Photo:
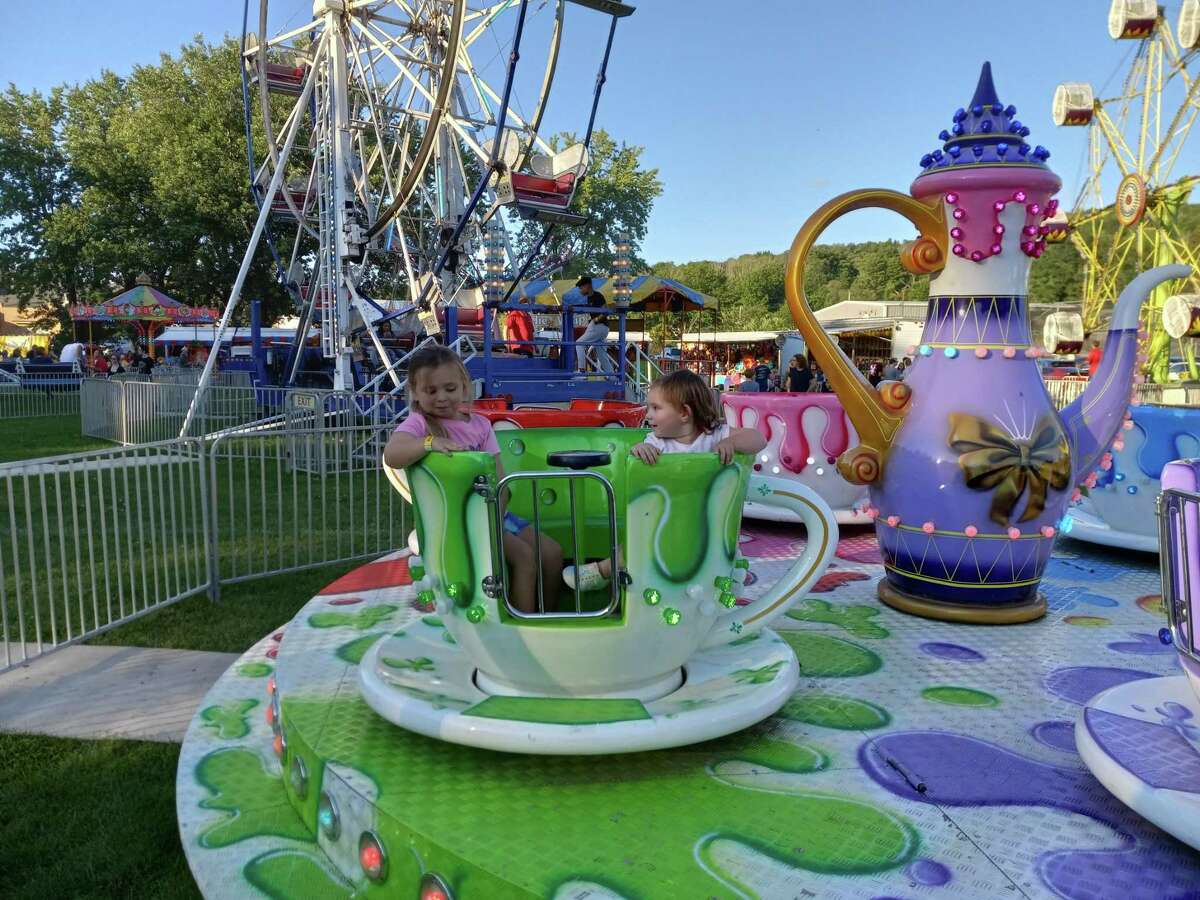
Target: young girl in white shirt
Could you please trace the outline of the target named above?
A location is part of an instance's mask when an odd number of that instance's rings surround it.
[[[737,452],[755,454],[765,447],[766,439],[755,429],[730,427],[724,420],[713,392],[700,376],[688,370],[680,369],[655,380],[650,387],[647,404],[647,424],[651,429],[644,442],[634,445],[630,450],[631,455],[649,465],[654,465],[663,453],[717,453],[722,464],[730,464]],[[580,566],[569,566],[563,570],[563,579],[573,589],[577,580],[581,591],[599,590],[607,586],[612,575],[612,559],[606,559]]]

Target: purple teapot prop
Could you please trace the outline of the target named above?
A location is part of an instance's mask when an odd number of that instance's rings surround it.
[[[1047,608],[1037,589],[1073,488],[1093,471],[1121,427],[1135,372],[1140,305],[1157,284],[1190,274],[1188,266],[1165,265],[1136,276],[1121,294],[1114,308],[1102,363],[1083,395],[1059,413],[1045,390],[1031,337],[1026,296],[1029,266],[1042,253],[1061,181],[1047,166],[1048,150],[1027,144],[1028,130],[998,98],[986,62],[970,105],[955,112],[951,129],[938,135],[944,146],[924,156],[909,195],[882,189],[857,190],[832,199],[812,215],[797,234],[789,254],[786,289],[793,318],[848,413],[861,442],[838,457],[838,469],[849,481],[869,485],[869,502],[887,574],[878,587],[880,600],[900,610],[931,618],[962,622],[1015,623],[1041,618]],[[843,214],[864,207],[883,207],[905,216],[921,234],[901,251],[906,270],[931,276],[927,319],[918,352],[903,381],[871,386],[821,328],[803,292],[806,255],[827,226]]]

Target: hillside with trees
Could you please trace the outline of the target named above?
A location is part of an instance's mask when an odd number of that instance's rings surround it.
[[[655,274],[679,279],[691,287],[717,297],[721,302],[719,325],[722,330],[779,330],[793,327],[784,296],[785,253],[762,251],[721,261],[659,262],[651,267]],[[923,300],[928,297],[929,279],[908,274],[899,263],[900,241],[874,242],[826,244],[816,246],[810,254],[805,277],[805,289],[811,306],[816,310],[847,299],[900,301]],[[1042,257],[1031,268],[1029,295],[1031,302],[1080,304],[1085,267],[1082,256],[1070,241],[1048,245]],[[1200,244],[1200,205],[1186,205],[1180,212],[1180,230],[1192,245]],[[1132,260],[1126,262],[1117,283],[1124,285],[1136,274]],[[698,317],[694,313],[686,327],[697,327]],[[712,328],[712,317],[705,315],[703,328]],[[1108,227],[1118,228],[1114,220]]]

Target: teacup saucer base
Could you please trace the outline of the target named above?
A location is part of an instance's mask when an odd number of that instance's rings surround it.
[[[542,754],[607,754],[645,751],[702,742],[746,728],[774,714],[789,698],[799,683],[799,667],[792,648],[768,628],[729,644],[699,651],[686,663],[684,683],[666,696],[646,702],[631,698],[516,697],[489,694],[479,688],[476,667],[435,617],[427,616],[402,631],[374,644],[358,666],[360,695],[380,716],[406,729],[448,742],[507,752]]]
[[[1102,545],[1150,553],[1158,553],[1159,545],[1157,534],[1147,534],[1116,530],[1093,513],[1077,507],[1069,512],[1072,523],[1066,537]]]
[[[1200,849],[1200,703],[1184,676],[1135,680],[1104,691],[1088,701],[1075,724],[1075,740],[1079,755],[1092,773],[1113,795],[1151,822],[1194,848]]]
[[[761,520],[785,522],[800,522],[799,517],[787,509],[747,500],[743,507],[743,516]],[[838,525],[845,525],[850,524],[863,525],[871,524],[872,520],[863,512],[853,507],[839,509],[835,507],[833,511]]]

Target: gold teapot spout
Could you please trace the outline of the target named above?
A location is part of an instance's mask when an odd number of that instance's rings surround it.
[[[802,225],[789,251],[785,285],[788,304],[797,327],[840,400],[859,437],[860,444],[840,455],[836,466],[844,478],[856,484],[872,484],[881,477],[886,458],[911,400],[911,389],[901,382],[886,382],[877,389],[871,386],[830,336],[826,334],[810,308],[804,289],[804,273],[807,257],[817,239],[834,220],[851,211],[871,207],[889,209],[909,219],[921,234],[901,250],[901,263],[913,274],[930,274],[941,270],[946,262],[947,238],[944,209],[939,195],[925,202],[901,193],[884,189],[865,189],[842,194],[823,205]]]

